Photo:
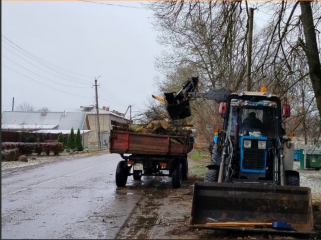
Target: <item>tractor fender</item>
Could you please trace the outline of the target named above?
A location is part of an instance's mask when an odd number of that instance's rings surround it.
[[[215,169],[219,170],[220,166],[220,165],[215,164],[212,164],[205,166],[209,169]]]

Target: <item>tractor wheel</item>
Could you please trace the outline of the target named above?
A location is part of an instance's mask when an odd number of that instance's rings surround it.
[[[218,180],[218,176],[219,172],[218,169],[208,169],[204,177],[204,182],[217,182]]]
[[[120,161],[117,165],[116,172],[116,174],[115,178],[117,187],[124,187],[126,185],[128,176],[128,167],[126,165],[125,161]]]
[[[174,167],[174,169],[172,173],[172,184],[173,188],[179,188],[181,187],[182,179],[182,165],[179,161]]]
[[[184,181],[188,179],[188,162],[187,158],[183,160],[182,161],[182,174],[183,172],[182,176],[182,180]]]
[[[133,176],[134,180],[141,180],[142,175],[142,171],[140,170],[134,170],[133,172]]]
[[[288,175],[286,178],[286,185],[291,186],[300,186],[300,180],[298,176],[294,175]]]

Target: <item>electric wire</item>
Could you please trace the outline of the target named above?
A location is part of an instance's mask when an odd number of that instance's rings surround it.
[[[68,81],[71,81],[83,84],[87,84],[89,83],[83,81],[77,80],[79,81],[75,80],[70,80],[74,78],[65,74],[60,73],[60,72],[55,69],[54,69],[51,67],[49,67],[38,61],[33,59],[35,61],[43,65],[48,68],[54,72],[58,73],[58,74],[66,76],[70,78],[71,78],[71,79],[62,78],[64,79]],[[24,58],[18,55],[6,47],[5,46],[1,46],[6,49],[13,54],[27,62],[32,65],[48,73],[49,73],[49,72],[41,68],[30,62]],[[50,73],[51,74],[61,78],[63,77],[58,76],[54,74]],[[21,53],[25,55],[27,54]]]
[[[36,58],[46,63],[51,65],[64,71],[72,73],[78,75],[91,78],[95,78],[94,77],[82,74],[77,73],[63,69],[63,68],[56,66],[40,58],[29,52],[25,50],[19,46],[3,35],[1,36],[11,43],[23,51]]]
[[[67,85],[53,80],[49,79],[34,72],[24,67],[10,59],[3,55],[1,56],[3,57],[14,63],[24,69],[40,77],[52,82],[62,85],[69,87],[76,88],[91,88],[89,87],[80,87]]]
[[[31,80],[39,83],[45,86],[58,91],[65,93],[69,95],[71,95],[84,98],[93,98],[91,97],[82,96],[74,94],[73,94],[69,92],[66,92],[56,88],[54,88],[43,83],[38,81],[23,74],[11,68],[6,66],[6,65],[3,64],[1,65],[13,71],[14,72],[15,72]]]
[[[146,8],[142,8],[133,6],[128,6],[115,4],[105,3],[90,1],[82,0],[80,0],[78,1],[85,2],[99,4],[107,5],[117,7],[133,8],[136,9],[144,9]]]
[[[100,87],[105,91],[108,93],[106,95],[105,92],[102,92],[104,96],[105,96],[112,99],[114,101],[122,103],[120,104],[128,105],[127,103],[123,102],[123,100],[117,96],[104,85],[105,84],[100,83]]]
[[[129,105],[121,104],[120,104],[116,101],[111,101],[100,96],[97,98],[100,99],[107,101],[109,104],[110,102],[115,104],[116,105],[126,107]]]

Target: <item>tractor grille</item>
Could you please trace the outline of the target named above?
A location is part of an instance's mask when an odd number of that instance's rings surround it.
[[[252,170],[261,169],[259,170],[264,169],[265,161],[265,150],[259,149],[244,149],[243,168],[246,169],[254,169]]]

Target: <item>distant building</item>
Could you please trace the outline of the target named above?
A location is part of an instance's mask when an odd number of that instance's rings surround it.
[[[110,111],[109,107],[103,106],[99,111],[99,118],[100,134],[101,146],[104,147],[109,147],[109,141],[111,126],[111,120],[123,123],[128,123],[129,121],[130,120],[124,118],[124,114],[119,112],[115,110]],[[85,112],[86,112],[86,123],[89,130],[91,130],[91,131],[88,138],[89,146],[93,145],[96,146],[98,145],[98,134],[97,115],[96,108],[93,106],[80,106],[80,111]]]
[[[87,106],[80,106],[80,108],[70,112],[36,112],[14,111],[4,111],[2,114],[1,129],[2,133],[7,132],[23,132],[49,134],[58,134],[61,132],[64,134],[69,134],[72,127],[76,135],[78,128],[83,137],[83,147],[98,147],[98,141],[97,114],[95,106],[91,105]],[[108,147],[112,120],[124,123],[128,123],[130,121],[124,118],[124,114],[114,110],[110,111],[108,107],[103,106],[99,111],[100,138],[102,147]]]
[[[88,136],[90,131],[86,124],[86,113],[84,112],[42,112],[36,112],[14,111],[2,111],[1,127],[2,137],[6,136],[6,132],[22,132],[35,133],[47,135],[48,134],[52,134],[56,135],[60,133],[65,134],[69,134],[73,127],[75,134],[79,128],[82,135],[83,141],[83,146],[88,148]]]

